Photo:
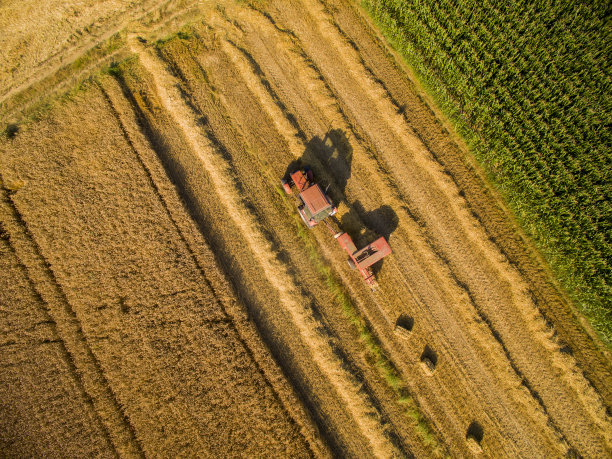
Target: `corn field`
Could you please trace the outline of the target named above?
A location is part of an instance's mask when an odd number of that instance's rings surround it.
[[[442,0],[438,1],[364,0],[363,5],[393,45],[402,55],[453,122],[515,213],[526,232],[531,236],[552,267],[556,277],[607,343],[612,343],[611,239],[612,230],[611,83],[609,57],[612,51],[609,2],[548,2]]]

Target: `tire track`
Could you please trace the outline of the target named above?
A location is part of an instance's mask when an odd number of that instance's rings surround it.
[[[42,314],[44,321],[36,323],[29,331],[43,325],[50,330],[49,334],[58,338],[45,340],[38,342],[28,342],[29,345],[56,343],[61,362],[65,364],[76,387],[82,398],[91,410],[91,414],[99,428],[108,447],[117,458],[119,456],[109,429],[98,412],[93,398],[86,390],[83,377],[75,364],[75,360],[69,351],[65,343],[60,337],[59,327],[53,318],[52,311],[41,295],[27,268],[20,259],[14,244],[17,237],[15,233],[9,234],[5,228],[7,220],[11,220],[19,225],[18,215],[15,211],[14,205],[10,200],[8,192],[4,186],[0,188],[0,238],[1,242],[16,260],[17,267],[31,291]],[[21,344],[12,340],[1,345],[6,346]]]

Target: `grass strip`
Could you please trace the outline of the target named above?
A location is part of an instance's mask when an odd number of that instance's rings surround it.
[[[105,67],[109,65],[105,60],[109,56],[118,51],[125,45],[125,33],[118,32],[90,49],[74,61],[63,66],[58,71],[39,81],[4,102],[0,108],[3,114],[13,112],[11,117],[17,119],[19,124],[40,120],[46,114],[62,99],[70,98],[82,91],[94,74],[98,73],[100,67]],[[64,90],[55,90],[64,84]],[[91,72],[86,71],[87,67],[91,67]],[[29,101],[35,101],[32,105]]]

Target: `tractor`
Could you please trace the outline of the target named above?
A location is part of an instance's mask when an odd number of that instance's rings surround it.
[[[292,186],[296,188],[298,192],[297,201],[299,214],[309,229],[323,221],[340,245],[349,255],[348,262],[351,269],[358,269],[364,280],[374,291],[377,287],[377,283],[371,268],[372,265],[391,253],[391,249],[384,237],[379,238],[365,247],[358,250],[349,234],[337,230],[338,225],[334,217],[333,224],[325,219],[334,216],[337,212],[337,208],[333,204],[331,200],[314,180],[314,175],[309,166],[289,173],[289,178],[282,179],[281,183],[287,194],[293,195]]]
[[[289,175],[290,179],[282,179],[281,183],[284,189],[288,194],[292,195],[292,185],[294,185],[298,192],[298,212],[305,224],[310,228],[315,226],[327,217],[335,215],[337,210],[330,199],[314,181],[314,177],[311,169],[307,167],[303,169],[295,171]]]

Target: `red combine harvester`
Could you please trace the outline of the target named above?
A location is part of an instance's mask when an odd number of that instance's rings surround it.
[[[290,173],[290,179],[282,179],[281,183],[287,194],[292,194],[292,184],[298,191],[298,212],[306,225],[311,228],[323,220],[343,249],[349,253],[349,266],[354,269],[358,269],[367,284],[374,290],[378,286],[372,270],[371,266],[392,252],[385,238],[381,237],[360,250],[357,249],[351,237],[346,233],[336,231],[325,219],[336,214],[337,210],[333,205],[331,200],[314,181],[313,172],[308,168]]]

